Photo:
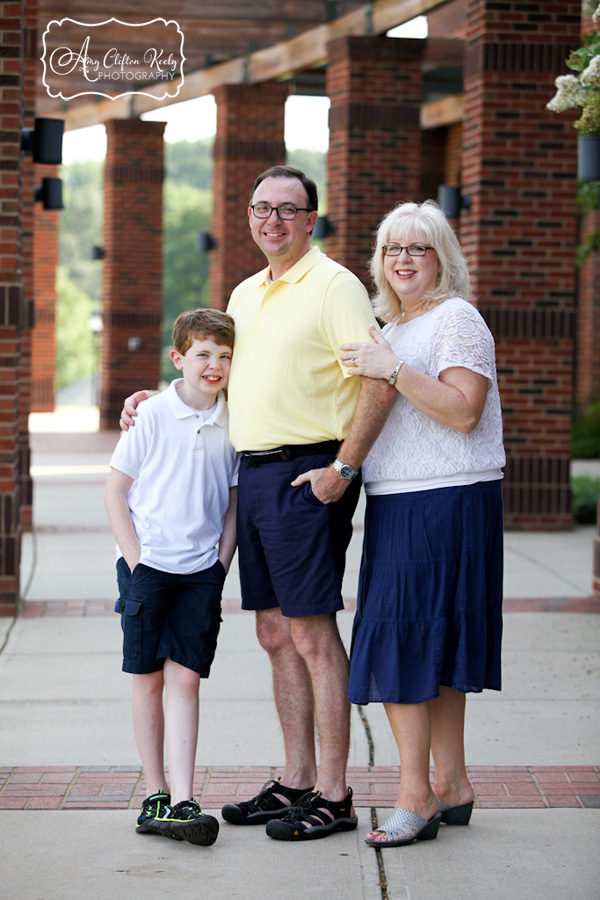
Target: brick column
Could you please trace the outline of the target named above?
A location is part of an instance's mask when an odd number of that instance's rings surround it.
[[[424,41],[369,37],[348,37],[333,41],[328,45],[327,92],[331,101],[329,118],[330,142],[328,157],[328,216],[337,228],[327,241],[327,250],[332,257],[353,271],[366,283],[370,280],[365,265],[373,243],[373,233],[384,214],[396,203],[404,199],[421,199],[421,134],[419,122],[421,94],[421,63]]]
[[[31,453],[29,440],[28,419],[31,408],[31,375],[32,357],[31,352],[34,306],[33,265],[33,239],[34,203],[33,194],[36,181],[36,168],[30,154],[22,154],[22,247],[23,321],[21,332],[19,362],[19,424],[18,447],[20,482],[20,524],[23,531],[31,531],[33,512],[33,484],[30,472]],[[27,0],[24,5],[23,60],[23,128],[34,128],[35,108],[37,87],[37,67],[39,63],[37,47],[37,25],[38,5],[37,0]]]
[[[256,85],[224,85],[216,89],[214,94],[217,105],[217,127],[214,145],[213,202],[211,233],[216,239],[217,245],[210,255],[210,306],[225,310],[233,288],[242,280],[265,266],[265,258],[252,240],[247,219],[247,212],[249,195],[256,176],[271,166],[285,164],[286,154],[284,136],[285,102],[289,93],[288,84],[268,82]]]
[[[579,270],[577,323],[576,398],[577,412],[585,417],[591,405],[600,403],[600,255],[597,251],[589,256]],[[600,228],[600,211],[594,211],[583,215],[580,226],[580,239],[582,243],[587,237]]]
[[[21,272],[22,264],[23,157],[20,150],[21,132],[24,122],[23,98],[24,90],[24,53],[23,38],[25,22],[22,5],[0,1],[0,38],[2,49],[0,56],[0,130],[2,134],[2,167],[0,171],[0,214],[2,225],[2,240],[0,244],[0,615],[14,615],[19,596],[19,573],[21,530],[19,515],[21,500],[19,428],[20,424],[20,376],[21,336],[24,324],[24,298]]]
[[[576,242],[575,180],[576,176],[576,138],[570,117],[549,112],[544,106],[555,93],[554,78],[565,71],[566,55],[579,44],[579,0],[548,4],[540,17],[538,6],[497,0],[469,0],[464,74],[465,80],[462,191],[471,195],[472,209],[461,218],[461,243],[472,268],[474,296],[495,337],[507,456],[505,488],[506,522],[510,528],[559,529],[571,526],[570,471],[570,437],[575,297],[574,247]]]
[[[31,339],[32,345],[31,384],[31,410],[41,412],[53,411],[55,404],[56,358],[55,323],[56,295],[56,269],[59,252],[59,211],[44,210],[42,203],[36,203],[34,213],[33,246],[33,294],[35,302],[34,327]],[[36,184],[40,184],[43,177],[59,177],[59,167],[35,166]]]
[[[157,388],[160,375],[162,300],[162,190],[164,174],[164,123],[129,119],[107,121],[107,152],[105,172],[105,252],[103,290],[102,383],[100,428],[115,428],[125,397],[138,387]]]

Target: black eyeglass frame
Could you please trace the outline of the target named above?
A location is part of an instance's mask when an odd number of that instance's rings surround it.
[[[253,214],[256,218],[265,220],[269,218],[274,211],[276,212],[278,217],[283,221],[292,221],[296,218],[298,211],[304,211],[311,212],[315,210],[308,208],[299,208],[295,207],[291,204],[282,204],[279,206],[271,206],[265,203],[266,204],[251,204],[249,209],[252,209]],[[279,209],[287,207],[296,211],[291,218],[282,216]],[[256,206],[264,206],[269,208],[269,213],[265,216],[259,216],[256,212]]]
[[[433,250],[434,248],[428,245],[413,244],[405,246],[394,244],[384,244],[381,249],[382,249],[383,255],[393,257],[399,257],[404,249],[410,257],[422,257],[426,255],[427,250]],[[411,253],[409,248],[422,247],[424,252],[422,253]],[[398,253],[388,253],[388,248],[392,247],[398,249]]]

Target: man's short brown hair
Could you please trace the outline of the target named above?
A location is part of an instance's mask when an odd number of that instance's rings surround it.
[[[252,205],[254,194],[261,183],[267,178],[288,178],[297,179],[303,186],[307,195],[307,205],[309,210],[318,211],[318,196],[317,187],[314,181],[299,168],[289,165],[278,165],[270,168],[260,174],[256,179],[251,191],[249,204]]]
[[[234,338],[234,322],[231,316],[219,310],[202,308],[181,313],[175,321],[172,334],[173,346],[180,354],[185,355],[195,339],[201,340],[212,339],[216,343],[233,348]]]

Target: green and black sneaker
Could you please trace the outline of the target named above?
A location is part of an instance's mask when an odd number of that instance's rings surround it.
[[[219,822],[212,816],[203,814],[199,805],[193,798],[179,803],[169,808],[165,808],[160,818],[156,818],[153,824],[156,832],[177,840],[185,840],[196,845],[209,846],[216,841],[219,830]]]
[[[169,811],[170,795],[160,790],[159,792],[146,798],[143,802],[141,811],[137,821],[136,832],[142,834],[148,833],[159,834],[163,832],[155,826],[155,819],[162,816]]]

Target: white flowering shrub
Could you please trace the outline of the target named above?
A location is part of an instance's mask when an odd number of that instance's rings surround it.
[[[584,36],[581,48],[572,52],[566,62],[567,66],[580,74],[558,76],[555,81],[557,90],[555,95],[545,106],[550,110],[559,113],[572,108],[580,108],[581,114],[574,126],[580,134],[600,135],[600,32],[596,32]],[[600,20],[600,3],[591,17],[596,22]]]

